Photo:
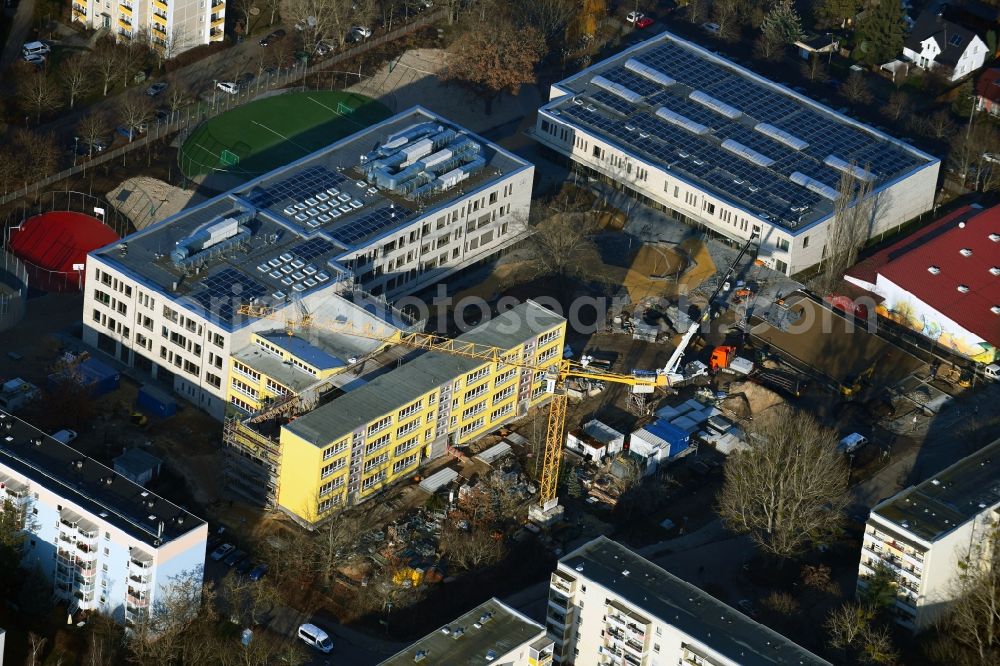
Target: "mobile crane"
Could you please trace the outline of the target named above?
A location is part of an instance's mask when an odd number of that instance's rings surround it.
[[[551,364],[538,364],[509,358],[511,350],[446,337],[430,333],[400,330],[388,336],[371,328],[317,321],[300,308],[301,320],[287,319],[274,307],[250,304],[239,307],[239,313],[247,316],[282,321],[290,334],[296,326],[316,326],[331,331],[429,351],[460,356],[545,374],[548,391],[551,395],[539,487],[540,491],[538,503],[530,508],[529,517],[536,523],[548,525],[561,516],[562,511],[558,504],[557,485],[563,445],[568,397],[564,384],[568,378],[575,377],[626,385],[635,393],[652,393],[658,388],[666,388],[686,379],[678,370],[683,354],[699,328],[710,316],[712,303],[724,289],[756,236],[752,236],[729,267],[709,300],[707,310],[689,328],[663,369],[653,371],[633,370],[630,375],[591,369],[585,357],[582,363],[563,358]]]

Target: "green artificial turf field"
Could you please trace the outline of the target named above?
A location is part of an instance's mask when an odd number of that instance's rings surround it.
[[[214,171],[225,171],[250,177],[259,175],[291,162],[388,117],[391,111],[383,105],[365,96],[337,91],[287,93],[257,100],[233,109],[204,122],[186,139],[179,153],[179,165],[185,176],[191,178]]]

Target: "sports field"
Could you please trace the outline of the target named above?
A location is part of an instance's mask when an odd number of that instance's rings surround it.
[[[362,95],[337,91],[311,91],[282,94],[254,101],[226,112],[204,122],[186,139],[179,153],[179,165],[185,176],[191,178],[215,171],[223,171],[249,177],[256,176],[293,161],[391,115],[389,109],[380,103]]]

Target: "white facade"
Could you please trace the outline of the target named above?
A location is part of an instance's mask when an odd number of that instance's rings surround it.
[[[720,666],[781,663],[822,664],[826,662],[783,637],[612,541],[600,537],[562,558],[551,577],[546,624],[549,636],[555,643],[554,663],[581,666],[603,666],[609,664],[628,664],[632,666],[671,666],[685,664]]]
[[[127,625],[147,613],[172,585],[182,580],[193,580],[199,587],[203,577],[208,524],[151,493],[12,416],[0,412],[0,422],[9,438],[0,448],[0,497],[27,508],[28,533],[23,567],[38,567],[52,584],[55,596],[80,610],[98,610]]]
[[[938,71],[944,74],[948,80],[954,82],[983,67],[989,54],[989,49],[983,41],[977,36],[973,35],[972,39],[967,43],[954,67],[936,61],[942,50],[934,36],[928,37],[920,42],[920,51],[905,47],[902,54],[921,69]]]
[[[72,0],[72,19],[94,29],[106,28],[120,40],[138,38],[148,39],[155,50],[168,57],[173,57],[189,49],[216,41],[222,41],[224,36],[226,0]]]
[[[416,107],[243,185],[88,255],[84,287],[83,338],[86,343],[172,386],[175,392],[217,418],[223,418],[229,382],[229,356],[249,344],[252,331],[276,328],[273,320],[252,321],[237,312],[251,300],[244,289],[254,289],[279,312],[295,320],[303,311],[314,314],[336,294],[368,295],[360,306],[344,301],[344,308],[375,318],[376,309],[393,316],[384,305],[372,302],[369,294],[392,299],[424,289],[469,266],[491,258],[526,237],[534,166],[477,137],[482,155],[490,151],[480,171],[417,201],[403,200],[393,192],[341,178],[342,196],[357,197],[328,228],[302,224],[295,212],[248,202],[267,188],[297,182],[305,172],[321,169],[337,174],[357,165],[358,156],[393,133],[436,123],[452,128],[444,119]],[[367,215],[407,207],[397,222],[376,226],[369,234],[350,235],[352,223],[363,224]],[[222,272],[234,287],[199,299],[198,292]],[[279,273],[280,257],[291,259],[297,248],[318,244],[324,249],[280,267],[292,274]],[[222,226],[240,234],[200,245],[194,240]],[[175,247],[184,251],[183,259],[174,260]],[[340,314],[326,323],[341,322]]]
[[[905,628],[916,631],[929,627],[939,618],[955,595],[957,578],[961,570],[960,563],[984,543],[984,538],[1000,522],[1000,492],[995,490],[997,474],[992,465],[1000,451],[1000,441],[996,441],[915,487],[910,487],[873,508],[865,529],[858,573],[858,587],[860,591],[867,586],[865,578],[871,576],[881,563],[895,574],[897,584],[896,621]]]
[[[533,135],[539,143],[571,160],[583,172],[689,224],[700,226],[740,243],[756,235],[760,243],[759,256],[769,267],[790,275],[819,264],[823,257],[829,228],[835,221],[832,211],[840,169],[846,168],[847,157],[837,157],[835,146],[800,139],[793,134],[807,130],[796,117],[822,118],[829,125],[905,155],[912,163],[907,172],[895,170],[875,187],[876,213],[870,236],[880,235],[931,209],[940,165],[939,160],[721,58],[689,42],[664,33],[551,86],[549,102],[539,110]],[[665,92],[681,87],[670,75],[638,61],[661,48],[678,44],[687,54],[711,67],[720,67],[764,94],[774,94],[789,110],[782,113],[790,118],[784,128],[756,121],[771,118],[759,108],[738,109],[722,104],[730,118],[705,106],[718,100],[696,104],[684,95],[673,101],[681,113],[657,104],[671,104]],[[818,204],[781,211],[790,224],[776,223],[777,206],[768,213],[747,203],[771,182],[793,181],[799,178],[786,196],[818,196]],[[619,86],[614,104],[621,106],[623,96],[632,103],[619,115],[590,100],[608,94],[609,84],[603,74],[623,72],[645,86],[658,85],[657,92],[640,94]],[[683,148],[669,143],[653,144],[649,127],[639,127],[642,122],[660,123],[664,116],[672,119],[660,124],[695,142]],[[727,131],[742,122],[741,130],[773,151],[770,157],[736,143],[724,150]],[[811,167],[821,172],[828,182],[812,181],[784,162],[792,163],[809,150],[823,151],[809,156]],[[713,185],[684,171],[692,163],[695,169],[718,168],[710,174]],[[756,184],[734,175],[750,164]],[[594,114],[592,123],[584,122],[579,115],[581,108]],[[655,159],[636,147],[645,145],[658,151]],[[701,147],[712,161],[699,160]],[[879,154],[873,149],[859,159]]]

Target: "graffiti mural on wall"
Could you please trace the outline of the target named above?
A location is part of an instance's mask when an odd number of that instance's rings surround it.
[[[924,315],[916,314],[910,304],[905,302],[897,302],[890,311],[883,303],[877,306],[876,311],[878,315],[892,320],[899,324],[906,326],[934,340],[943,346],[959,353],[978,363],[989,364],[997,359],[997,348],[987,342],[979,340],[971,341],[948,330],[943,329],[940,323],[929,319]]]

